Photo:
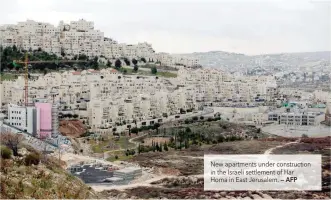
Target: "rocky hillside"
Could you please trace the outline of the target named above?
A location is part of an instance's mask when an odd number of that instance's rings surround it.
[[[75,138],[80,136],[84,134],[86,131],[87,130],[85,126],[81,121],[75,120],[62,120],[61,122],[60,120],[60,125],[59,130],[61,134],[65,136],[69,136]]]
[[[32,152],[24,148],[20,149],[20,156],[4,159],[3,153],[0,161],[1,165],[0,172],[1,191],[0,196],[1,199],[29,199],[33,198],[38,199],[82,199],[91,198],[95,199],[99,197],[94,191],[80,180],[67,172],[59,165],[58,161],[51,157],[46,157],[42,156],[36,152]]]

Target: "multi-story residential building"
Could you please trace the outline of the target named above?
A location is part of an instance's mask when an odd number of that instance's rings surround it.
[[[42,128],[56,136],[55,127],[59,122],[54,118],[57,112],[67,112],[79,115],[79,118],[84,121],[96,132],[105,133],[117,126],[122,125],[132,125],[135,121],[139,124],[144,124],[153,123],[161,120],[165,116],[177,115],[182,110],[198,110],[202,105],[217,106],[223,103],[241,103],[246,105],[259,100],[263,101],[264,97],[268,95],[268,87],[262,87],[265,85],[272,85],[273,81],[271,77],[256,77],[253,79],[247,77],[235,78],[231,75],[216,69],[193,69],[181,67],[178,72],[177,78],[167,78],[151,76],[131,75],[124,75],[111,68],[103,69],[99,71],[91,70],[85,70],[80,72],[74,71],[68,71],[61,73],[50,73],[44,76],[40,76],[35,80],[29,80],[29,102],[33,102],[35,98],[44,98],[46,102],[59,103],[59,106],[48,107],[47,114],[52,113],[50,117],[49,126]],[[21,77],[14,81],[3,81],[2,86],[2,91],[0,96],[4,104],[11,102],[22,104],[24,101],[24,79]],[[261,116],[255,115],[256,123],[260,123],[267,119],[266,115]]]
[[[311,112],[307,112],[297,113],[292,112],[290,113],[282,113],[279,117],[279,124],[295,125],[302,126],[315,126],[320,125],[321,122],[324,121],[324,113]]]
[[[57,27],[48,23],[37,22],[32,20],[28,20],[25,22],[20,22],[16,25],[8,25],[0,26],[1,38],[0,37],[1,43],[4,47],[15,46],[20,49],[29,50],[38,50],[39,48],[49,53],[53,53],[59,56],[63,56],[69,58],[73,58],[74,56],[83,54],[91,58],[96,56],[100,57],[101,56],[109,60],[121,58],[135,59],[139,60],[144,57],[147,62],[153,62],[160,61],[163,65],[172,66],[178,64],[188,66],[188,67],[198,65],[199,61],[196,59],[192,59],[176,57],[166,53],[157,53],[157,55],[151,45],[145,42],[132,45],[131,44],[119,43],[109,38],[104,37],[104,33],[102,31],[94,29],[94,22],[81,19],[77,21],[71,21],[69,24],[65,24],[62,20]]]

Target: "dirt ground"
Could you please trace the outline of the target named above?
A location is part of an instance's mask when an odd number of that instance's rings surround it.
[[[76,138],[84,134],[86,131],[87,130],[84,124],[81,122],[77,120],[61,120],[60,123],[59,130],[61,134],[65,136],[69,136],[75,138]]]
[[[132,162],[136,162],[145,167],[153,167],[163,174],[173,175],[174,178],[165,178],[155,182],[150,187],[144,186],[120,190],[108,190],[101,193],[105,198],[115,198],[119,199],[136,198],[141,198],[145,199],[152,198],[183,199],[213,199],[226,198],[230,199],[243,198],[247,197],[251,199],[256,199],[260,198],[271,199],[330,199],[330,151],[331,137],[327,138],[313,139],[310,138],[304,139],[300,142],[275,149],[272,154],[305,153],[319,153],[323,155],[323,176],[322,181],[323,191],[263,191],[263,193],[256,191],[203,191],[204,180],[200,178],[188,177],[179,176],[197,175],[203,173],[203,155],[207,153],[214,154],[260,154],[271,148],[294,141],[294,138],[283,138],[245,141],[228,142],[214,145],[193,147],[189,149],[180,151],[158,152],[152,152],[141,154],[131,159]]]
[[[268,149],[277,146],[281,144],[286,144],[282,141],[270,141],[268,142],[256,140],[249,141],[245,141],[227,142],[213,145],[199,146],[192,146],[188,149],[179,151],[172,150],[167,152],[153,152],[143,153],[136,156],[128,161],[136,163],[144,167],[155,167],[162,171],[168,171],[167,175],[197,175],[203,173],[203,158],[204,154],[260,154],[264,153]]]
[[[276,154],[321,154],[322,156],[322,189],[321,193],[325,192],[326,193],[327,193],[331,191],[331,154],[330,150],[331,146],[331,137],[324,137],[322,138],[306,138],[302,139],[300,143],[296,144],[292,144],[275,150],[273,153]],[[330,192],[329,194],[329,198],[331,197]]]

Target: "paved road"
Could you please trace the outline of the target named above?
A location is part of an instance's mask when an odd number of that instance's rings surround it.
[[[76,174],[74,175],[80,178],[86,183],[102,183],[102,182],[104,179],[113,177],[113,172],[111,171],[105,171],[98,169],[94,168],[96,167],[90,167],[92,166],[85,165],[84,167],[83,165],[84,172],[83,172],[78,175]]]

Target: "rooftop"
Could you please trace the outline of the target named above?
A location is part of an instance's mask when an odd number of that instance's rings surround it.
[[[141,170],[141,168],[133,167],[127,167],[129,168],[125,168],[123,169],[117,170],[117,172],[124,173],[131,173],[137,170]]]

